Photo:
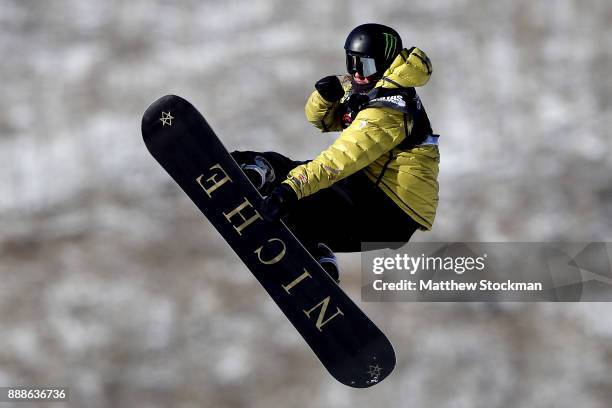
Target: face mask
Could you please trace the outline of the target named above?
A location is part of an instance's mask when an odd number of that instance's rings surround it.
[[[351,76],[351,82],[353,93],[362,94],[364,94],[370,92],[375,86],[378,81],[377,80],[373,80],[368,84],[357,84],[354,79],[355,78]]]

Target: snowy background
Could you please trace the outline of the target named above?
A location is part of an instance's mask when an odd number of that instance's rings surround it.
[[[399,357],[394,375],[370,390],[353,390],[333,381],[262,289],[186,197],[147,153],[140,135],[140,116],[151,102],[165,93],[181,94],[202,111],[229,148],[278,150],[300,160],[312,157],[333,140],[333,135],[321,135],[304,120],[303,105],[318,78],[343,71],[343,42],[352,26],[373,21],[391,25],[401,33],[405,45],[423,48],[433,60],[434,76],[420,93],[436,132],[441,133],[441,202],[433,232],[416,234],[415,239],[438,241],[612,241],[612,3],[608,0],[499,0],[455,0],[354,2],[321,0],[290,2],[280,0],[166,1],[0,0],[0,386],[31,384],[70,386],[72,407],[470,407],[608,407],[612,405],[612,307],[606,304],[442,304],[362,303],[362,307],[391,338]],[[359,255],[341,255],[343,288],[359,301]]]

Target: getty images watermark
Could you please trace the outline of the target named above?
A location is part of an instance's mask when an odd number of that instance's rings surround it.
[[[362,248],[362,300],[367,301],[562,301],[566,302],[589,301],[612,301],[612,270],[611,265],[612,243],[409,243],[399,247],[391,243],[363,243]],[[393,250],[379,248],[399,248]]]

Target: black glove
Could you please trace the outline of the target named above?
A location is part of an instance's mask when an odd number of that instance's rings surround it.
[[[329,102],[335,102],[341,99],[345,92],[337,76],[328,76],[323,78],[316,82],[315,87],[316,89],[323,98]]]
[[[262,200],[260,207],[260,211],[264,218],[269,221],[274,221],[278,220],[290,211],[298,200],[298,197],[292,188],[286,184],[283,183],[278,186],[266,197]]]

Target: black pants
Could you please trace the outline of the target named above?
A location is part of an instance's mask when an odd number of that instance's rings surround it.
[[[361,171],[335,183],[331,186],[299,200],[296,206],[283,220],[289,228],[304,245],[310,251],[320,242],[327,245],[335,252],[361,252],[361,242],[377,242],[376,248],[400,247],[391,243],[403,244],[409,240],[419,225],[401,209]],[[236,151],[231,154],[240,165],[254,163],[254,156],[263,156],[273,168],[276,177],[272,185],[261,188],[264,196],[284,180],[290,170],[305,162],[294,161],[276,152],[266,152]]]

